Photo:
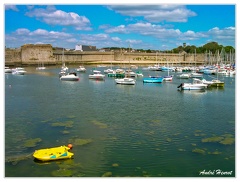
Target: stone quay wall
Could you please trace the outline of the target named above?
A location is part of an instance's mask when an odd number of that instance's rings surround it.
[[[85,51],[83,52],[80,51],[54,50],[50,44],[27,44],[22,46],[18,49],[13,49],[5,48],[5,65],[10,66],[23,65],[23,66],[44,64],[45,65],[59,65],[65,62],[65,64],[127,64],[150,65],[154,64],[167,65],[192,65],[196,64],[197,65],[204,64],[204,54],[188,54],[184,53],[180,54],[168,53],[154,53],[122,52],[119,51],[111,52]]]

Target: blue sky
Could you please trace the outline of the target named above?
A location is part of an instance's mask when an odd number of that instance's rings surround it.
[[[42,4],[18,4],[20,5],[4,3],[5,25],[5,46],[13,48],[26,44],[50,43],[54,46],[74,49],[76,44],[90,45],[95,46],[99,49],[105,47],[130,47],[134,49],[141,49],[170,50],[183,44],[201,46],[209,42],[214,41],[224,46],[231,46],[235,47],[235,28],[236,24],[235,11],[235,4],[194,4],[190,5],[186,4],[124,4],[72,4],[53,4],[46,6]]]

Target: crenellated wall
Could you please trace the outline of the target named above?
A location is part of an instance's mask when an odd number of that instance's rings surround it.
[[[54,50],[50,44],[27,44],[22,46],[18,49],[5,49],[5,65],[37,65],[43,63],[46,65],[51,65],[62,64],[63,60],[67,64],[111,64],[109,63],[116,64],[126,63],[137,64],[162,64],[160,65],[172,64],[176,65],[177,64],[185,65],[192,64],[204,64],[204,54],[188,54],[184,53],[180,54],[168,53],[135,53],[137,52],[132,53],[124,52],[126,53],[118,52],[109,52],[87,51],[83,52],[79,51]]]

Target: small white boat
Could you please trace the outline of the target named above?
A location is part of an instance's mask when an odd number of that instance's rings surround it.
[[[14,69],[12,69],[12,74],[23,75],[25,75],[26,72],[24,68],[18,67]]]
[[[133,78],[137,77],[137,74],[131,70],[126,70],[125,73],[125,77],[135,77]]]
[[[190,77],[193,78],[202,78],[203,76],[203,74],[194,72],[190,74]]]
[[[173,77],[173,75],[169,76],[165,76],[163,77],[163,81],[172,81]]]
[[[72,72],[74,73],[65,74],[67,75],[62,75],[60,78],[61,81],[78,81],[79,79],[79,78],[76,73]]]
[[[37,67],[36,70],[45,70],[47,68],[43,66],[40,67]]]
[[[188,74],[184,74],[186,73],[178,75],[177,74],[177,78],[183,79],[187,79],[191,76]]]
[[[143,77],[144,76],[142,72],[138,71],[136,71],[137,78],[138,77]]]
[[[102,72],[101,71],[95,70],[92,72],[94,73],[89,75],[89,79],[105,80],[103,79],[105,79],[105,75],[100,73]]]
[[[12,69],[8,68],[10,67],[5,67],[5,73],[12,73]]]
[[[113,73],[115,71],[112,69],[108,69],[104,70],[104,73],[108,74],[109,73]]]
[[[209,87],[214,83],[211,81],[205,80],[207,79],[202,79],[202,83],[207,85]]]
[[[116,84],[129,85],[135,85],[136,81],[132,78],[123,78],[121,79],[115,79]]]
[[[193,79],[193,83],[182,83],[177,87],[180,88],[182,90],[205,90],[207,87],[207,85],[202,83],[203,82],[199,79],[195,78]]]
[[[86,72],[86,68],[83,66],[79,66],[76,70],[76,71],[81,72]]]

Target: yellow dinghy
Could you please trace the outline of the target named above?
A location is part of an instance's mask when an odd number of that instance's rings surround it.
[[[59,147],[50,148],[44,149],[36,150],[33,155],[33,157],[39,160],[44,161],[58,160],[63,159],[67,159],[72,158],[74,154],[68,151],[72,148],[70,148],[66,146],[61,146]]]

